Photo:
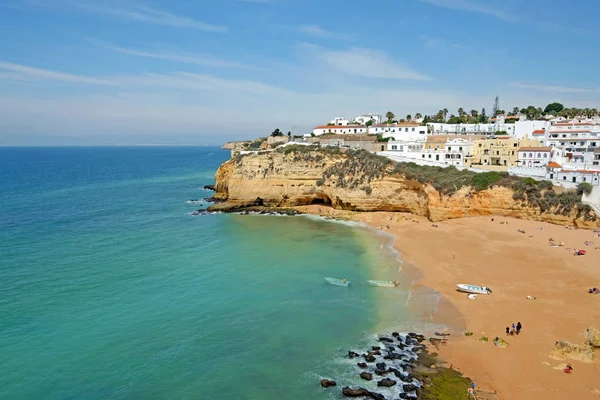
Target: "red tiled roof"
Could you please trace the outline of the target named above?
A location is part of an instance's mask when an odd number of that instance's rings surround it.
[[[552,162],[548,163],[547,167],[550,168],[561,168],[563,167],[559,164],[555,162]]]
[[[543,134],[545,134],[545,130],[541,129],[539,130],[535,130],[531,133],[534,135]]]

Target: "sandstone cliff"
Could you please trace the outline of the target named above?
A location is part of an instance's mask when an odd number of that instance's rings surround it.
[[[569,206],[569,210],[558,212],[558,206],[543,210],[534,203],[515,200],[515,190],[510,187],[494,185],[484,190],[476,190],[470,186],[454,184],[457,189],[445,194],[443,189],[438,190],[432,184],[414,179],[407,179],[393,162],[366,152],[344,152],[337,149],[310,149],[291,146],[287,148],[235,157],[224,163],[216,172],[216,189],[215,198],[224,202],[215,205],[211,209],[228,210],[258,205],[273,207],[288,207],[315,204],[329,205],[335,208],[358,211],[392,211],[407,212],[436,221],[469,216],[496,215],[543,221],[559,224],[575,224],[582,227],[597,227],[598,223],[588,209],[584,214],[575,206]],[[472,179],[471,175],[455,171],[457,176],[454,180]]]

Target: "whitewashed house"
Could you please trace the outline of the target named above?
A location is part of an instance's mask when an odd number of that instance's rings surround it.
[[[556,161],[563,165],[568,164],[568,169],[595,169],[599,169],[594,163],[594,151],[600,147],[600,124],[596,124],[592,122],[559,122],[552,125],[546,137],[547,146],[561,150],[556,153],[560,159]]]
[[[421,138],[424,140],[427,134],[427,126],[423,126],[416,123],[401,123],[399,124],[375,124],[369,127],[369,133],[374,134],[379,134],[386,138],[390,138],[394,140],[400,141],[404,140],[409,141],[418,140]]]
[[[349,121],[343,117],[337,117],[330,121],[330,125],[331,124],[338,126],[345,126],[349,124]]]
[[[343,126],[329,125],[324,125],[322,126],[318,126],[314,128],[312,133],[316,136],[319,136],[325,134],[360,134],[364,135],[368,133],[368,127],[363,125],[347,125]],[[307,137],[312,135],[308,134]]]
[[[461,154],[463,159],[468,156],[472,156],[473,152],[474,142],[472,141],[458,137],[447,141],[444,146],[447,151],[451,154],[457,152]]]
[[[550,161],[552,157],[552,152],[553,152],[551,147],[522,147],[518,149],[518,160],[517,165],[519,166],[531,168],[545,168]]]
[[[353,119],[353,123],[359,124],[362,125],[366,125],[370,120],[373,124],[377,124],[381,123],[382,119],[381,115],[378,114],[368,113],[359,116]]]
[[[405,155],[405,153],[412,153],[421,152],[424,148],[425,144],[425,140],[421,140],[417,141],[388,141],[387,151],[396,151]]]

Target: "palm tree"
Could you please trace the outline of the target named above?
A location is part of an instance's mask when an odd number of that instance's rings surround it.
[[[461,117],[465,114],[464,110],[461,106],[458,110],[458,116]]]
[[[473,109],[470,112],[471,116],[476,119],[477,119],[478,115],[479,114],[477,110]]]
[[[409,113],[406,117],[407,122],[408,121],[411,121],[412,119],[412,117]]]
[[[422,118],[422,114],[420,113],[416,113],[415,115],[415,119],[420,119]]]
[[[388,122],[393,120],[395,118],[395,114],[393,112],[389,111],[385,114]]]
[[[513,115],[515,115],[515,116],[519,114],[520,110],[519,111],[519,107],[514,107],[513,110]]]

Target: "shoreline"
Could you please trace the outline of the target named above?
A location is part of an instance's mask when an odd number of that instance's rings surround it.
[[[447,326],[451,334],[448,345],[430,349],[451,367],[477,382],[481,394],[498,399],[543,398],[551,400],[569,398],[600,399],[600,354],[590,363],[569,359],[556,359],[549,356],[556,341],[563,340],[579,345],[584,343],[583,334],[588,327],[600,328],[600,299],[587,293],[587,288],[600,285],[600,237],[589,230],[579,230],[545,223],[501,217],[476,217],[438,222],[435,229],[427,219],[403,213],[385,212],[356,212],[332,209],[321,205],[295,207],[304,213],[365,223],[372,228],[395,236],[393,244],[401,257],[404,269],[414,267],[421,275],[410,289],[429,288],[441,294],[438,309],[432,322]],[[494,295],[480,296],[474,301],[466,300],[466,294],[454,291],[457,283],[481,284],[492,287]],[[505,336],[504,327],[518,321],[523,323],[523,332],[518,336]],[[509,341],[509,348],[497,348],[492,342],[495,336]],[[549,237],[565,243],[564,247],[549,247]],[[569,362],[574,368],[573,374],[565,374],[562,369]],[[588,253],[583,257],[575,257],[572,252],[584,248]],[[474,334],[470,338],[456,333],[466,329]],[[488,342],[479,342],[481,336],[489,337]],[[527,295],[536,296],[536,300],[526,300]],[[525,230],[526,234],[518,233],[517,229]],[[586,247],[585,241],[594,243]]]

